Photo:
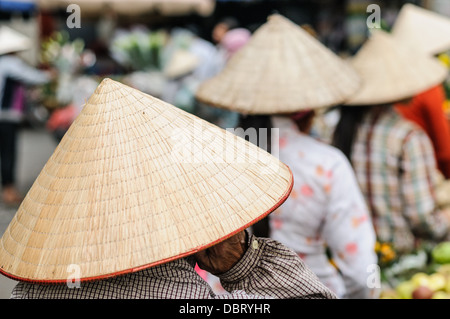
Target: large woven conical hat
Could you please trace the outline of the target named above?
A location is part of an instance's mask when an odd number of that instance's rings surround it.
[[[279,206],[289,195],[293,181],[289,168],[271,155],[241,138],[153,97],[109,79],[104,79],[90,98],[53,153],[27,194],[13,219],[0,240],[0,272],[17,280],[40,282],[64,282],[76,269],[81,281],[97,279],[135,271],[192,254],[227,238],[262,218]]]
[[[384,31],[378,30],[373,32],[369,38],[351,60],[351,63],[361,76],[363,84],[360,90],[345,103],[347,105],[364,105],[383,104],[397,102],[404,99],[409,98],[443,82],[447,75],[447,70],[438,60],[430,56],[413,51],[403,45],[398,43],[392,36]]]
[[[450,18],[440,14],[412,4],[405,4],[402,7],[392,29],[392,33],[396,40],[408,46],[414,50],[433,55],[443,52],[450,49]]]
[[[327,107],[343,102],[358,89],[360,83],[358,75],[348,64],[300,27],[279,14],[269,16],[268,21],[255,31],[248,43],[237,52],[229,61],[222,72],[202,84],[196,93],[197,99],[206,104],[239,112],[243,114],[272,114],[291,113],[307,109]]]
[[[16,52],[22,51],[31,48],[32,44],[30,39],[24,35],[7,26],[0,26],[0,55]]]

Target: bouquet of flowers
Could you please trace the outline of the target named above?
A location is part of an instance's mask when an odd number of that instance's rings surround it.
[[[68,33],[64,31],[60,31],[55,33],[42,43],[42,49],[40,58],[41,63],[57,71],[58,75],[56,80],[44,86],[42,93],[44,100],[44,105],[51,109],[63,107],[72,102],[73,98],[72,87],[73,77],[82,70],[87,67],[91,66],[95,63],[96,59],[95,55],[90,51],[85,49],[85,45],[83,40],[78,38],[71,41]]]
[[[161,70],[161,60],[162,50],[165,45],[167,40],[167,36],[166,32],[161,30],[155,31],[151,31],[143,27],[137,27],[129,31],[120,30],[113,39],[109,48],[111,56],[121,65],[131,71],[138,71]]]
[[[42,63],[56,68],[60,73],[74,73],[82,64],[81,58],[84,48],[84,41],[81,39],[77,39],[70,41],[68,33],[64,31],[55,32],[55,33],[45,41],[42,44],[41,61]]]

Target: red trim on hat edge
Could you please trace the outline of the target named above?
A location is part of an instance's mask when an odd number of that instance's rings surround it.
[[[80,282],[84,282],[102,280],[130,273],[132,273],[165,263],[189,256],[219,243],[247,228],[265,217],[275,210],[285,202],[291,193],[293,186],[293,173],[287,165],[290,175],[290,185],[286,192],[274,206],[254,220],[243,226],[231,233],[211,243],[195,248],[188,252],[184,253],[155,262],[122,271],[99,276],[80,278]],[[17,281],[40,284],[59,284],[66,283],[68,280],[42,280],[22,278],[8,273],[0,268],[0,274]]]

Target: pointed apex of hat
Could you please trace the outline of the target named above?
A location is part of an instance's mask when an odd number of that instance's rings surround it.
[[[126,88],[128,87],[119,82],[113,80],[109,78],[104,78],[100,83],[94,92],[94,96],[95,94],[99,94],[108,93],[122,88]]]
[[[103,95],[125,87],[124,85],[109,78],[104,78],[97,87],[94,91],[90,98],[89,97],[88,102],[98,95]]]
[[[139,108],[137,101],[144,99],[150,101],[149,105],[156,107],[156,108],[149,107],[154,115],[158,112],[157,108],[161,106],[164,102],[152,96],[121,83],[110,78],[104,78],[87,101],[83,109],[89,109],[91,113],[95,112],[97,116],[106,116],[103,113],[107,111],[131,114],[136,107]],[[139,113],[135,113],[132,117],[139,115]],[[152,103],[152,101],[157,101],[156,103]],[[104,123],[101,120],[100,123]]]
[[[274,13],[270,15],[269,15],[267,19],[268,22],[278,22],[278,23],[282,21],[287,21],[289,20],[285,18],[285,17],[278,13]]]
[[[115,85],[121,85],[120,83],[113,80],[109,78],[104,78],[101,82],[98,87],[99,88],[103,87],[104,86],[117,84]]]
[[[290,28],[299,29],[299,26],[284,16],[278,13],[273,13],[267,17],[267,21],[266,23],[267,27],[272,28],[278,28],[276,27],[285,28]]]

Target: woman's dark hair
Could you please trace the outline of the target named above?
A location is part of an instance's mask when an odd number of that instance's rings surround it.
[[[271,153],[271,131],[272,127],[271,116],[267,115],[240,115],[237,127],[242,128],[244,131],[250,128],[256,129],[257,135],[257,141],[256,145],[264,149],[269,153]],[[259,135],[261,133],[260,129],[266,129],[267,135],[265,138],[261,139]],[[260,140],[266,141],[267,145],[260,145]],[[249,141],[246,135],[245,140]]]
[[[292,121],[296,124],[299,130],[300,131],[304,133],[308,133],[310,129],[313,122],[313,120],[316,114],[314,110],[308,110],[306,111],[301,111],[291,115],[290,117]]]
[[[257,141],[256,145],[271,154],[271,129],[273,128],[271,119],[271,115],[244,115],[240,114],[239,118],[238,127],[243,129],[244,131],[250,128],[256,129],[257,135]],[[265,217],[251,226],[253,234],[258,237],[269,237],[270,233],[270,229],[268,217]],[[266,141],[265,145],[260,145],[261,139],[259,134],[265,131],[260,132],[260,129],[266,129],[267,135],[266,137],[262,139]],[[248,138],[248,136],[244,136],[246,140],[251,142]]]
[[[337,108],[340,112],[340,119],[337,124],[334,132],[331,144],[342,151],[349,161],[351,162],[351,155],[353,146],[359,126],[363,118],[372,108],[365,106],[341,106]]]

